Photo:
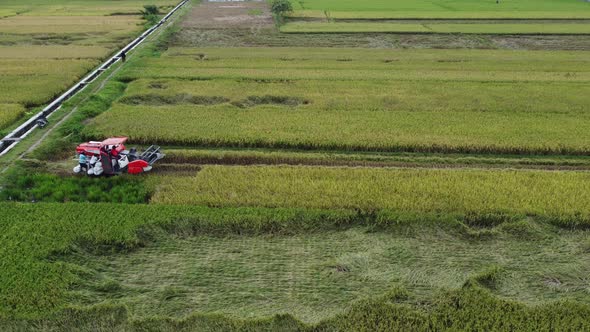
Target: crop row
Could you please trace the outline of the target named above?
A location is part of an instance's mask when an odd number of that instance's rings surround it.
[[[590,174],[583,172],[449,170],[345,168],[254,166],[205,166],[196,176],[167,176],[163,178],[150,203],[157,204],[174,204],[203,205],[219,207],[239,206],[286,207],[309,208],[377,210],[384,209],[420,213],[486,213],[499,212],[536,215],[558,218],[567,224],[590,226]]]
[[[450,111],[513,112],[517,111],[570,113],[575,112],[585,112],[590,104],[590,85],[581,83],[552,83],[528,82],[508,83],[431,81],[427,80],[401,82],[389,80],[359,81],[352,85],[350,81],[322,80],[307,80],[264,82],[245,80],[239,81],[222,79],[202,81],[180,80],[158,80],[140,79],[130,83],[122,102],[134,104],[156,105],[161,104],[188,103],[192,101],[229,102],[236,105],[246,106],[264,102],[265,97],[276,97],[275,101],[267,100],[266,102],[319,110],[386,110],[399,111]]]
[[[86,0],[82,2],[74,2],[66,0],[55,0],[50,2],[27,0],[29,1],[15,0],[4,0],[2,10],[22,16],[40,16],[44,17],[59,16],[74,16],[78,18],[78,23],[84,23],[83,18],[87,16],[108,16],[117,14],[127,16],[137,15],[143,5],[156,5],[161,7],[162,11],[178,3],[174,0],[121,0],[117,1],[99,0]]]
[[[331,18],[352,18],[363,19],[388,18],[510,18],[588,18],[587,7],[584,3],[573,0],[557,1],[543,0],[539,1],[523,0],[516,3],[478,2],[467,0],[457,0],[440,5],[431,1],[423,0],[414,1],[410,0],[399,0],[394,2],[374,0],[368,0],[361,2],[350,0],[339,1],[335,0],[316,0],[312,1],[292,1],[295,11],[291,16],[298,17],[309,17],[326,18],[326,14]]]
[[[497,167],[544,168],[585,169],[590,168],[590,157],[536,156],[519,157],[509,156],[493,156],[479,155],[469,156],[421,154],[417,153],[355,153],[340,151],[309,151],[285,150],[249,149],[166,149],[166,162],[177,164],[203,164],[240,165],[273,164],[298,165],[351,166],[408,166],[421,165],[426,166],[435,165],[442,168],[447,167],[471,165],[475,167]]]
[[[385,23],[365,22],[343,23],[309,22],[292,22],[281,27],[281,32],[286,33],[442,33],[447,34],[452,33],[475,34],[525,34],[529,35],[540,34],[590,34],[590,25],[582,23],[505,23],[501,22],[495,23],[429,23],[424,24],[412,23]]]
[[[2,242],[0,252],[0,327],[3,319],[48,317],[47,315],[67,305],[72,287],[80,285],[89,276],[86,269],[82,269],[71,262],[66,264],[62,260],[72,253],[115,252],[125,253],[152,242],[157,234],[164,232],[187,235],[224,235],[233,234],[248,235],[267,234],[286,235],[329,230],[347,229],[358,226],[370,226],[377,230],[385,227],[408,229],[414,225],[423,230],[429,222],[441,221],[439,225],[446,228],[463,225],[462,220],[483,222],[482,226],[493,226],[511,216],[478,215],[460,216],[433,214],[417,214],[387,211],[365,215],[350,211],[328,211],[293,209],[227,208],[219,209],[191,206],[106,204],[98,203],[38,204],[0,203],[0,231]]]
[[[588,125],[590,118],[583,114],[572,116],[566,113],[548,113],[541,116],[537,113],[523,112],[458,112],[352,110],[348,111],[299,108],[280,106],[260,106],[245,109],[237,106],[225,104],[212,106],[174,105],[162,106],[135,106],[116,104],[110,110],[98,116],[85,129],[85,136],[95,139],[113,135],[128,135],[134,143],[153,144],[188,145],[285,148],[373,151],[437,152],[531,154],[584,154],[590,151]]]

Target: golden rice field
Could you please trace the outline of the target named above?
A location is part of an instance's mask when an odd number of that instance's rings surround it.
[[[560,113],[577,114],[586,112],[590,103],[590,85],[585,83],[561,81],[548,84],[541,82],[504,82],[470,81],[464,82],[423,79],[405,81],[395,80],[361,80],[352,85],[348,80],[278,80],[269,82],[252,80],[215,79],[215,80],[139,79],[130,83],[121,102],[134,105],[152,105],[160,103],[166,104],[166,99],[178,99],[179,104],[183,103],[181,96],[185,96],[188,103],[189,97],[226,99],[228,103],[239,105],[248,105],[248,98],[270,96],[284,97],[285,103],[298,109],[333,110],[347,111],[351,110],[428,111],[454,111],[505,112]]]
[[[98,59],[10,59],[2,58],[0,61],[0,74],[2,78],[0,81],[0,103],[18,103],[24,106],[30,106],[43,104],[62,91],[66,90],[70,86],[98,64]]]
[[[86,128],[86,134],[90,139],[120,134],[127,135],[136,143],[149,144],[155,143],[172,145],[199,146],[261,147],[284,148],[353,150],[360,151],[396,151],[468,153],[545,154],[585,154],[590,152],[588,127],[590,119],[587,115],[572,116],[568,114],[552,113],[543,114],[522,112],[461,112],[403,111],[339,110],[301,109],[282,106],[260,106],[246,109],[231,105],[203,106],[199,105],[133,106],[118,104],[92,121],[90,127]]]
[[[590,216],[590,173],[583,172],[512,171],[397,169],[344,168],[274,166],[206,166],[194,176],[162,177],[151,202],[157,204],[174,204],[203,205],[219,207],[237,206],[291,207],[337,209],[359,209],[368,210],[391,209],[396,211],[450,213],[485,213],[498,212],[555,216],[579,214],[586,217]]]
[[[426,22],[422,24],[416,23],[385,23],[363,22],[344,23],[308,22],[295,22],[289,23],[281,27],[281,32],[286,33],[426,33],[451,34],[455,33],[470,34],[526,34],[530,35],[543,34],[590,34],[590,24],[582,22],[580,23],[505,23],[500,21],[496,23],[432,23]]]
[[[486,82],[579,82],[584,83],[590,81],[590,62],[585,52],[573,51],[537,51],[533,52],[501,50],[396,50],[353,48],[240,48],[240,52],[230,48],[187,48],[175,47],[170,49],[160,57],[143,59],[140,65],[127,67],[122,74],[123,79],[155,78],[208,79],[259,80],[263,82],[270,80],[351,80],[360,81],[383,80],[414,81],[456,81],[460,83],[465,81]]]
[[[9,125],[15,121],[23,115],[25,110],[21,105],[17,104],[0,104],[0,129],[2,129]]]
[[[453,0],[442,3],[426,0],[396,0],[392,1],[374,0],[366,0],[361,2],[352,0],[307,0],[307,1],[293,1],[295,12],[289,15],[296,17],[319,18],[328,18],[339,19],[343,18],[352,19],[370,19],[397,18],[401,19],[420,18],[457,19],[457,18],[470,19],[492,18],[496,19],[519,18],[523,19],[540,18],[566,19],[577,18],[586,18],[590,17],[587,4],[583,1],[569,0],[554,1],[548,0],[538,0],[502,1],[498,2],[492,1]]]
[[[8,34],[63,34],[82,33],[105,34],[119,34],[117,33],[129,34],[138,31],[141,21],[138,15],[130,16],[14,16],[0,20],[0,32]]]
[[[135,142],[195,146],[212,146],[391,151],[539,154],[586,154],[589,150],[589,134],[584,129],[590,120],[587,110],[590,103],[590,62],[584,52],[540,52],[464,50],[411,50],[280,48],[245,49],[240,52],[228,49],[172,48],[161,57],[148,58],[126,68],[120,75],[126,80],[132,80],[122,98],[108,111],[94,119],[86,129],[88,138],[125,134]]]

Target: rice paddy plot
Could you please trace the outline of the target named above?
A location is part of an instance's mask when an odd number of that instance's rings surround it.
[[[98,59],[14,59],[0,59],[0,103],[18,103],[24,106],[34,106],[43,104],[60,92],[66,89],[78,79],[98,64]]]
[[[550,82],[590,82],[590,61],[584,52],[550,51],[540,51],[536,52],[496,50],[394,50],[351,48],[172,48],[158,58],[146,58],[139,64],[125,68],[120,76],[127,81],[140,78],[211,79],[258,80],[262,82],[304,80],[346,80],[363,81],[380,80],[425,81],[527,82],[531,81]]]
[[[102,0],[59,0],[48,2],[44,0],[4,0],[2,4],[3,9],[12,12],[21,16],[98,16],[121,15],[138,15],[140,10],[142,10],[144,5],[157,5],[161,11],[165,11],[177,4],[177,0],[122,0],[118,1]]]
[[[35,34],[42,33],[46,34],[73,33],[113,33],[122,32],[128,34],[139,30],[138,26],[141,22],[138,16],[16,16],[0,20],[0,32],[8,34]]]
[[[572,154],[582,154],[588,151],[588,137],[580,125],[589,121],[586,112],[590,94],[587,83],[590,79],[589,62],[584,52],[546,52],[439,50],[408,50],[398,51],[365,49],[277,48],[216,49],[211,48],[171,48],[160,58],[148,58],[125,69],[121,74],[122,80],[131,80],[125,95],[107,112],[94,119],[86,129],[88,138],[98,138],[107,135],[129,135],[135,142],[188,145],[283,148],[464,153]],[[139,127],[134,120],[139,117],[149,119]]]
[[[587,154],[590,149],[589,144],[590,134],[586,129],[590,124],[590,118],[583,114],[572,116],[568,114],[552,113],[516,112],[394,111],[352,110],[348,111],[293,108],[286,106],[259,106],[245,109],[237,106],[223,104],[210,106],[193,105],[141,106],[116,104],[113,108],[93,119],[85,129],[86,137],[94,139],[116,135],[128,135],[133,142],[147,144],[154,143],[185,146],[254,147],[368,151],[515,154]],[[138,118],[144,119],[141,123],[137,123]]]
[[[462,82],[429,80],[425,78],[419,81],[369,80],[358,81],[353,85],[348,80],[278,80],[269,82],[250,80],[217,79],[213,80],[141,79],[129,83],[124,96],[119,102],[123,104],[153,106],[157,105],[208,104],[225,103],[245,108],[263,104],[283,105],[297,109],[308,109],[342,111],[357,110],[422,111],[451,111],[502,112],[518,112],[582,114],[587,111],[590,100],[590,85],[577,82],[554,82],[550,84],[539,82],[500,82],[472,81]]]
[[[151,204],[171,204],[204,205],[218,207],[251,206],[375,210],[386,209],[414,213],[474,213],[478,214],[495,213],[521,214],[563,218],[568,223],[586,225],[590,224],[590,174],[583,172],[515,171],[451,170],[389,169],[256,166],[207,166],[194,176],[168,176],[161,179],[155,194],[151,199]]]
[[[6,127],[15,121],[19,118],[24,114],[25,110],[23,106],[18,104],[0,104],[0,130]]]
[[[40,106],[63,91],[136,34],[142,30],[145,23],[140,11],[146,4],[156,4],[162,12],[177,2],[172,0],[149,0],[145,1],[131,0],[116,1],[102,0],[80,1],[24,1],[7,0],[2,2],[2,10],[0,14],[0,75],[0,104],[17,103],[25,107]]]
[[[556,1],[547,0],[535,1],[531,0],[509,1],[498,1],[453,0],[444,2],[427,0],[397,0],[393,1],[381,0],[368,0],[364,1],[346,0],[307,0],[305,1],[292,1],[295,12],[292,16],[299,17],[330,18],[351,18],[364,19],[387,18],[510,18],[590,18],[589,4],[583,1],[570,0]]]
[[[311,151],[272,149],[235,149],[219,148],[215,149],[193,148],[189,149],[175,148],[166,148],[166,161],[175,164],[186,164],[255,165],[313,165],[336,166],[364,166],[383,167],[387,166],[414,167],[436,167],[440,168],[451,167],[494,167],[560,169],[590,169],[590,157],[578,156],[505,156],[473,155],[469,156],[450,154],[408,153],[356,153],[345,151]]]
[[[458,33],[467,34],[519,34],[534,35],[569,34],[573,35],[580,34],[590,34],[590,22],[584,23],[505,23],[501,22],[493,23],[426,23],[421,24],[403,23],[352,22],[348,23],[333,22],[331,23],[321,22],[291,22],[281,27],[281,32],[286,33],[397,33],[454,34]]]

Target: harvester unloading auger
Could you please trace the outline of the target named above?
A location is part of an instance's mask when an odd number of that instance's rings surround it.
[[[98,176],[103,175],[134,174],[138,174],[150,171],[154,163],[166,156],[160,152],[160,147],[156,145],[151,146],[139,155],[135,148],[127,150],[124,144],[128,139],[127,137],[113,137],[100,142],[92,141],[78,145],[75,152],[80,156],[79,165],[72,170],[76,173],[80,173],[84,172],[89,175]]]

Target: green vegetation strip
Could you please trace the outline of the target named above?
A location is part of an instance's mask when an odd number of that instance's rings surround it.
[[[397,0],[393,1],[373,0],[358,1],[352,0],[308,0],[304,1],[292,1],[295,11],[294,16],[330,18],[585,18],[590,18],[588,11],[590,6],[583,1],[569,0],[556,1],[546,0],[521,0],[517,2],[507,1],[486,1],[458,0],[446,1],[442,3],[426,0]]]
[[[165,177],[161,179],[156,193],[152,198],[151,203],[202,205],[221,207],[230,206],[247,206],[377,210],[388,209],[411,212],[456,213],[472,213],[504,212],[511,214],[528,214],[548,217],[565,226],[590,226],[590,173],[582,172],[449,170],[381,169],[359,168],[283,167],[269,166],[251,167],[206,166],[194,177]]]
[[[110,302],[126,306],[132,315],[142,317],[162,315],[179,318],[195,313],[220,313],[231,317],[250,318],[271,317],[278,313],[287,313],[307,323],[317,323],[337,315],[361,298],[379,297],[395,286],[408,290],[408,297],[401,302],[413,307],[415,303],[436,301],[438,289],[453,290],[461,288],[472,276],[491,269],[492,277],[489,286],[494,294],[511,300],[539,305],[554,300],[575,300],[589,305],[584,271],[590,268],[590,253],[583,252],[587,238],[583,232],[556,232],[548,226],[529,221],[516,220],[503,222],[496,227],[472,232],[487,233],[491,241],[475,241],[458,230],[422,223],[389,228],[385,231],[371,231],[370,227],[353,227],[345,230],[316,232],[286,236],[235,236],[215,237],[204,235],[189,236],[182,226],[171,235],[163,234],[146,247],[130,252],[107,255],[96,255],[80,252],[64,260],[99,272],[72,290],[72,302],[82,305]],[[551,257],[551,264],[543,263]]]
[[[422,24],[402,23],[353,22],[347,23],[292,22],[281,27],[281,32],[286,33],[442,33],[487,34],[519,34],[534,35],[557,34],[590,34],[590,24],[586,23],[547,23],[543,24],[535,23],[497,23],[493,24],[483,23],[454,24],[450,23],[426,23]]]
[[[588,115],[574,115],[555,113],[540,114],[528,112],[429,112],[352,110],[348,111],[315,109],[265,105],[246,109],[232,105],[195,106],[191,105],[137,106],[115,104],[113,108],[93,120],[83,133],[87,139],[96,139],[116,135],[127,135],[135,142],[148,145],[156,143],[172,145],[195,146],[283,148],[335,150],[467,153],[533,154],[569,154],[584,155],[590,151],[590,133],[585,129],[590,121]]]
[[[101,202],[124,203],[145,203],[149,198],[149,190],[145,188],[140,178],[135,177],[131,178],[126,177],[100,178],[81,176],[76,177],[50,174],[32,173],[25,171],[13,171],[3,178],[3,187],[0,193],[0,201],[38,202]]]

